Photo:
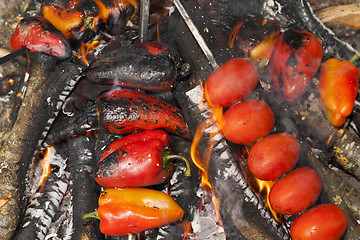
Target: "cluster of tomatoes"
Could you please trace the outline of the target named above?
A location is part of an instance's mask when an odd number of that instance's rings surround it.
[[[322,204],[306,211],[316,201],[320,194],[322,186],[321,180],[315,171],[308,167],[300,167],[293,170],[300,158],[301,146],[295,137],[285,132],[270,134],[275,124],[275,118],[271,108],[267,103],[261,100],[246,98],[253,92],[259,81],[259,59],[251,56],[259,56],[258,48],[255,55],[249,50],[243,52],[248,59],[242,58],[235,58],[218,67],[209,77],[205,84],[205,97],[213,106],[227,108],[222,117],[221,131],[226,139],[234,143],[252,145],[247,160],[249,170],[256,178],[267,181],[275,181],[269,193],[270,206],[277,212],[284,215],[293,215],[302,213],[292,224],[290,231],[292,239],[297,240],[326,239],[340,239],[347,227],[347,217],[343,210],[334,204]],[[321,44],[310,32],[291,30],[281,33],[271,34],[272,47],[267,40],[266,45],[267,56],[261,55],[268,60],[268,68],[271,78],[273,89],[286,104],[296,104],[306,92],[319,68],[323,57],[323,50]],[[332,124],[338,126],[343,124],[346,117],[351,113],[358,88],[358,70],[352,63],[335,59],[331,59],[323,63],[320,74],[320,84],[319,89],[325,113]],[[232,34],[232,47],[236,46],[236,35],[242,28],[238,26]],[[248,24],[249,20],[240,26]],[[243,46],[247,44],[237,44]]]

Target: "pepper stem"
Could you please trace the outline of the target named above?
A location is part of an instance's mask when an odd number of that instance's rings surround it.
[[[163,156],[163,166],[166,167],[173,161],[176,160],[180,160],[184,161],[186,165],[185,176],[191,176],[191,167],[190,163],[188,159],[180,155],[172,154],[171,153],[169,149],[170,148],[165,148]]]
[[[358,52],[350,58],[349,62],[353,63],[354,62],[360,58],[360,52]]]
[[[83,220],[87,218],[95,218],[101,220],[98,214],[98,211],[94,211],[94,212],[87,213],[82,216],[82,218]]]

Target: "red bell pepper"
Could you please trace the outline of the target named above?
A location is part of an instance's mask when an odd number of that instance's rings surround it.
[[[351,114],[359,87],[359,70],[354,64],[349,61],[343,61],[333,58],[323,62],[320,70],[319,85],[319,90],[323,109],[326,116],[332,125],[338,127],[344,124],[346,117]]]
[[[314,76],[318,70],[322,60],[324,53],[323,47],[314,35],[309,32],[290,29],[280,34],[279,38],[269,62],[269,71],[272,83],[276,93],[287,102],[294,103],[302,97],[310,85]]]
[[[173,172],[173,166],[170,160],[177,159],[183,159],[187,165],[187,169],[185,175],[190,175],[190,165],[187,159],[179,155],[172,155],[170,152],[170,139],[168,134],[161,130],[151,130],[137,133],[133,133],[113,142],[105,149],[95,170],[94,176],[97,183],[102,186],[107,187],[135,187],[148,186],[160,184],[168,180]]]
[[[144,93],[136,91],[121,89],[110,90],[100,94],[96,102],[97,114],[100,126],[108,132],[116,134],[122,134],[131,133],[138,130],[145,130],[162,129],[188,139],[191,138],[190,132],[179,109],[168,103]]]
[[[61,32],[55,28],[52,24],[45,19],[41,17],[29,17],[23,19],[20,21],[11,37],[10,42],[11,47],[14,51],[26,46],[30,51],[31,51],[44,53],[58,57],[60,59],[65,59],[71,57],[71,48],[70,44]]]
[[[172,223],[182,219],[184,214],[184,210],[168,195],[162,192],[143,188],[123,188],[117,189],[113,188],[109,188],[102,192],[98,200],[99,207],[97,211],[84,215],[83,218],[94,217],[100,219],[100,231],[105,234],[111,236],[133,234],[149,229],[162,226],[166,224]]]

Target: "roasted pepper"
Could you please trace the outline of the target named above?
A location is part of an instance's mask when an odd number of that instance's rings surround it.
[[[114,0],[113,2],[97,0],[59,0],[55,1],[47,0],[42,5],[42,12],[43,16],[65,35],[66,38],[74,42],[89,42],[97,35],[103,25],[110,24],[107,29],[113,28],[113,29],[119,25],[124,26],[127,21],[134,12],[136,7],[131,4],[138,2],[134,0]]]
[[[133,132],[139,130],[145,130],[162,129],[188,139],[191,137],[190,132],[179,109],[168,103],[144,93],[136,91],[121,89],[106,91],[99,95],[96,104],[97,115],[100,127],[101,127],[111,133],[118,134],[124,134]]]
[[[143,188],[109,188],[102,192],[98,200],[99,207],[97,211],[84,215],[83,218],[92,217],[100,219],[100,231],[105,234],[110,236],[132,234],[138,233],[148,229],[162,226],[166,224],[172,223],[182,219],[184,214],[184,210],[168,195],[162,192]]]
[[[271,19],[266,19],[260,16],[247,16],[237,23],[230,34],[228,43],[229,47],[233,49],[238,53],[252,60],[257,66],[262,67],[266,66],[268,63],[280,33],[280,29],[279,25],[275,20]]]
[[[272,85],[279,96],[289,103],[293,103],[300,99],[304,95],[311,83],[312,79],[318,70],[322,60],[324,53],[323,47],[316,37],[309,32],[291,29],[281,33],[269,62],[269,71]]]
[[[97,183],[102,186],[107,187],[140,187],[160,184],[168,180],[173,172],[173,165],[171,162],[172,159],[182,159],[187,165],[186,175],[190,175],[190,164],[184,157],[177,155],[172,155],[170,151],[170,139],[168,134],[161,130],[151,130],[137,133],[133,133],[113,142],[105,149],[95,170],[94,176]]]
[[[23,19],[20,21],[11,37],[10,42],[11,47],[13,50],[17,50],[23,47],[27,47],[31,51],[40,52],[55,56],[61,59],[65,59],[71,57],[71,48],[70,44],[63,34],[58,30],[49,22],[45,19],[41,17],[29,17]]]
[[[338,59],[332,58],[323,63],[320,70],[319,85],[319,90],[323,109],[327,118],[332,125],[338,127],[344,124],[346,117],[351,114],[359,87],[359,70],[354,64],[348,61],[342,61]]]
[[[102,56],[93,62],[87,74],[87,77],[90,81],[103,84],[111,84],[126,87],[138,88],[155,91],[164,91],[172,89],[174,85],[180,63],[180,57],[176,50],[165,44],[153,43],[142,43],[127,47],[123,47]]]

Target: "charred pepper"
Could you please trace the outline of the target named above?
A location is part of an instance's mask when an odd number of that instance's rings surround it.
[[[36,52],[40,52],[55,56],[60,59],[65,59],[71,57],[71,48],[70,44],[63,34],[53,26],[50,22],[45,19],[41,17],[29,17],[23,19],[20,21],[11,37],[10,42],[11,47],[13,50],[17,50],[23,47],[27,47],[31,51]]]
[[[125,87],[140,88],[145,90],[160,91],[165,91],[173,88],[180,64],[180,57],[174,48],[164,44],[150,42],[152,43],[142,43],[127,47],[123,47],[102,56],[92,63],[86,77],[90,80],[90,81],[103,84],[111,84]]]
[[[170,160],[175,159],[182,159],[187,165],[186,175],[190,175],[190,164],[184,157],[177,155],[172,155],[170,151],[170,138],[168,134],[161,130],[150,130],[137,133],[133,133],[113,142],[105,149],[95,170],[94,176],[97,183],[102,186],[107,187],[138,187],[155,185],[160,184],[169,179],[173,171],[173,166]]]
[[[99,96],[96,103],[96,105],[99,126],[111,133],[118,134],[122,134],[131,133],[138,130],[145,130],[162,129],[188,139],[191,137],[190,132],[179,109],[172,105],[166,102],[142,92],[122,89],[116,89],[103,92]]]
[[[159,191],[141,188],[109,188],[102,192],[98,200],[99,207],[97,211],[84,215],[83,218],[92,217],[100,219],[100,231],[105,234],[110,236],[132,234],[138,233],[148,229],[162,226],[166,224],[172,223],[182,219],[184,214],[184,210],[168,195]]]
[[[354,64],[349,61],[342,61],[338,59],[332,58],[323,63],[320,70],[319,85],[319,90],[323,109],[327,118],[332,125],[338,127],[344,124],[346,117],[351,114],[359,87],[359,70]]]
[[[287,102],[294,103],[302,97],[308,88],[321,63],[324,53],[323,47],[314,35],[306,31],[299,31],[291,29],[281,33],[269,62],[269,71],[272,83],[276,93]]]
[[[115,32],[115,27],[124,26],[134,12],[137,5],[137,0],[114,0],[113,2],[97,0],[55,0],[57,1],[47,0],[42,5],[42,9],[41,9],[43,16],[65,35],[66,38],[74,42],[89,42],[97,35],[103,26],[110,25],[104,28],[108,29],[112,28]]]
[[[280,26],[275,20],[271,19],[266,19],[260,16],[247,16],[237,23],[230,34],[228,43],[229,47],[233,49],[238,53],[252,60],[257,66],[262,67],[266,66],[268,63],[278,38],[280,34]]]

